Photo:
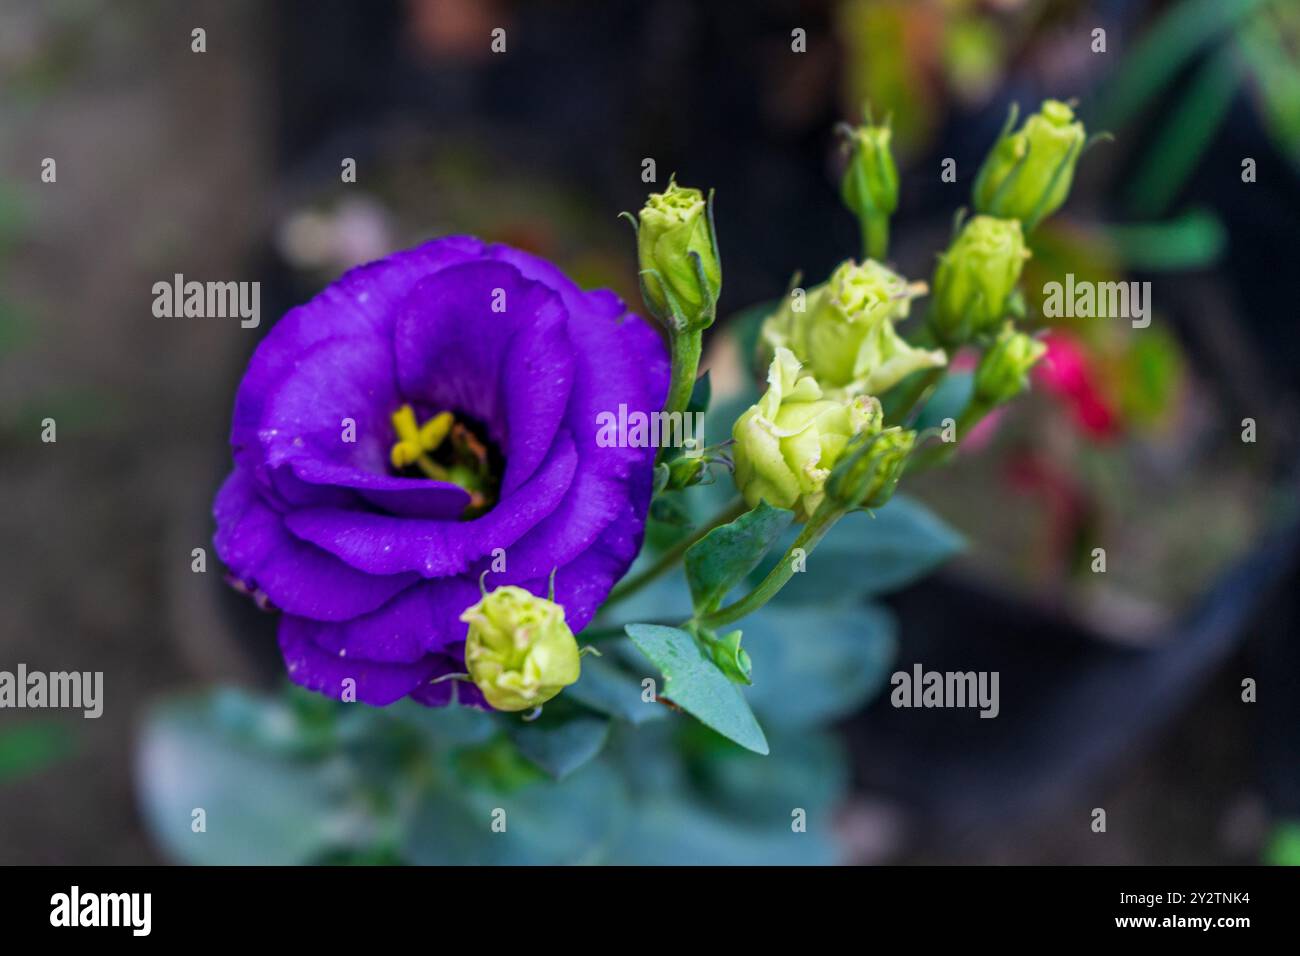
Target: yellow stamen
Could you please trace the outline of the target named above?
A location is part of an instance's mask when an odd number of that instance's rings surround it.
[[[420,439],[419,430],[414,410],[411,405],[405,404],[392,414],[391,419],[395,430],[400,440],[404,442],[411,442],[418,446],[420,445]]]
[[[439,447],[448,435],[454,422],[454,415],[449,411],[444,411],[420,426],[418,435],[420,444],[425,451],[434,451]]]
[[[422,452],[418,444],[408,441],[399,441],[393,445],[390,454],[391,463],[395,469],[401,470],[415,464]]]
[[[453,419],[451,412],[444,412],[427,422],[423,427],[419,426],[413,407],[405,403],[390,417],[399,439],[390,450],[390,459],[395,469],[401,470],[415,464],[427,478],[442,481],[448,480],[448,474],[446,469],[427,456],[426,451],[435,450],[451,427]]]
[[[484,488],[492,485],[488,449],[465,424],[456,420],[453,412],[444,410],[420,425],[412,405],[404,404],[390,416],[398,440],[390,448],[390,460],[394,469],[400,472],[415,466],[428,478],[458,485],[469,493],[470,501],[463,516],[469,518],[476,517],[488,509],[493,499]],[[439,450],[449,440],[452,446],[440,456],[445,460],[450,457],[451,465],[445,465],[433,459],[431,453]]]

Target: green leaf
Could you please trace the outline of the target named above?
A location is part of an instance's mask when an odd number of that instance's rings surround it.
[[[684,501],[680,491],[674,491],[658,495],[652,502],[650,512],[651,518],[658,522],[681,529],[690,528],[694,523],[690,512]]]
[[[723,736],[756,753],[768,754],[768,744],[740,688],[724,674],[690,634],[678,628],[644,624],[631,624],[624,629],[638,648],[662,672],[665,682],[658,695],[669,700]]]
[[[1186,63],[1209,42],[1228,33],[1234,25],[1267,0],[1190,0],[1171,6],[1131,49],[1118,71],[1113,72],[1104,85],[1098,97],[1097,121],[1102,129],[1116,129],[1129,121],[1175,78]]]
[[[763,827],[736,823],[722,807],[714,809],[675,794],[638,807],[608,856],[608,863],[623,866],[680,866],[684,864],[710,866],[797,866],[830,865],[836,862],[834,838],[830,833],[793,833],[788,809],[780,824]]]
[[[726,676],[734,682],[751,686],[752,663],[748,654],[741,646],[742,630],[736,630],[718,637],[713,632],[701,630],[701,640],[714,661]]]
[[[425,707],[405,697],[381,710],[358,711],[361,713],[378,714],[398,721],[416,730],[435,748],[450,748],[484,743],[497,731],[495,721],[490,713],[466,706]]]
[[[513,718],[508,724],[507,733],[523,755],[534,764],[556,779],[563,779],[598,755],[608,740],[610,723],[607,718],[593,715],[578,715],[552,720],[544,714],[535,721],[529,722]]]
[[[667,710],[655,703],[643,700],[640,678],[627,673],[609,659],[608,655],[600,658],[591,657],[583,659],[580,680],[565,690],[565,695],[590,708],[613,717],[638,725],[654,720],[662,720],[667,714]],[[602,650],[608,645],[602,644]]]
[[[1264,862],[1269,865],[1286,866],[1300,866],[1300,821],[1284,821],[1273,829],[1264,853]]]
[[[26,722],[0,733],[0,781],[11,780],[37,772],[69,755],[74,749],[74,739],[70,730],[61,723],[51,720],[36,720]]]
[[[758,506],[730,523],[714,529],[685,553],[685,568],[696,612],[703,614],[716,609],[724,597],[756,567],[782,533],[793,522],[793,512],[760,502]]]
[[[882,608],[869,605],[836,608],[788,607],[771,604],[746,620],[746,644],[761,679],[748,694],[750,704],[766,724],[784,728],[811,728],[843,718],[857,711],[885,687],[897,653],[896,623],[891,613]]]
[[[628,823],[606,861],[617,865],[825,865],[837,862],[837,837],[833,824],[835,810],[847,791],[848,769],[843,749],[833,735],[798,730],[772,736],[771,756],[761,757],[733,748],[692,761],[689,769],[662,765],[671,752],[664,740],[645,748],[634,746],[627,758],[636,771],[650,763],[644,786],[633,780],[630,792],[635,795]],[[806,832],[797,832],[792,825],[796,808],[805,812]],[[633,735],[632,745],[639,745],[649,732]]]
[[[670,477],[670,471],[667,464],[661,463],[656,465],[653,474],[652,495],[657,496],[666,488]]]
[[[904,495],[895,495],[886,505],[872,513],[855,512],[842,519],[815,552],[808,557],[806,570],[795,574],[774,600],[782,604],[822,604],[852,602],[896,590],[926,575],[959,553],[965,545],[963,537],[916,500]]]
[[[727,808],[727,815],[736,822],[790,829],[791,808],[804,808],[810,819],[809,832],[820,829],[826,837],[832,836],[831,815],[846,795],[849,775],[848,761],[837,735],[828,730],[792,726],[772,729],[770,740],[772,754],[766,758],[734,750],[726,757],[697,762],[691,769],[695,785],[714,805]]]
[[[1136,172],[1131,175],[1125,197],[1128,205],[1137,215],[1147,217],[1162,215],[1179,192],[1225,119],[1241,83],[1241,67],[1237,49],[1231,43],[1226,45],[1197,69],[1179,103],[1163,121],[1155,141],[1146,151]]]
[[[224,729],[211,698],[168,704],[156,710],[147,720],[139,748],[139,788],[144,818],[155,838],[174,859],[201,865],[289,865],[305,863],[334,848],[366,846],[373,840],[377,824],[357,798],[357,783],[344,768],[331,761],[310,761],[266,751]],[[205,831],[195,833],[192,828],[198,808],[204,810]]]
[[[1129,269],[1141,271],[1175,271],[1209,267],[1219,259],[1227,244],[1226,230],[1216,215],[1207,210],[1197,208],[1169,221],[1110,225],[1103,228],[1106,239]]]

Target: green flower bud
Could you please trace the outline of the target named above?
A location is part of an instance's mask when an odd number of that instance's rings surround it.
[[[948,348],[955,348],[996,328],[1014,308],[1013,295],[1025,261],[1030,254],[1025,245],[1020,224],[1017,220],[977,216],[968,221],[946,252],[940,254],[934,275],[928,320],[935,338]]]
[[[559,694],[563,688],[576,682],[580,675],[580,653],[574,635],[566,623],[563,607],[549,599],[538,597],[518,586],[502,586],[488,593],[461,615],[460,620],[469,624],[465,650],[466,665],[471,678],[491,706],[501,711],[520,711],[537,707]]]
[[[763,500],[775,506],[795,511],[798,520],[806,520],[823,500],[825,480],[851,438],[866,429],[879,429],[882,416],[879,401],[867,395],[844,399],[827,399],[814,376],[801,373],[800,363],[788,349],[778,348],[769,370],[767,390],[758,403],[742,414],[733,427],[736,486],[752,508]]]
[[[978,213],[1020,220],[1028,232],[1063,204],[1069,192],[1075,168],[1086,141],[1085,126],[1076,120],[1069,104],[1054,100],[1045,100],[1038,113],[1031,116],[1018,131],[1011,132],[1015,117],[1014,107],[1004,131],[984,161],[974,183],[973,202]]]
[[[898,174],[890,148],[891,130],[888,125],[874,126],[869,123],[855,129],[847,129],[850,156],[841,184],[841,196],[847,207],[858,217],[863,232],[865,256],[882,259],[887,253],[889,220],[897,206],[898,196]]]
[[[702,455],[681,455],[668,463],[669,478],[665,486],[670,489],[683,489],[702,482],[708,473],[707,467],[708,459]]]
[[[976,371],[974,381],[975,399],[990,408],[1013,399],[1028,387],[1028,373],[1047,350],[1046,344],[1014,329],[1013,323],[1007,322],[993,344],[983,354]]]
[[[713,322],[715,305],[721,290],[721,269],[709,204],[698,189],[680,187],[673,181],[664,192],[651,195],[640,213],[637,233],[639,266],[642,274],[642,291],[648,305],[662,321],[673,321],[682,330],[704,328]]]
[[[902,476],[916,440],[916,432],[895,426],[873,433],[863,433],[853,440],[827,482],[827,493],[836,501],[847,507],[877,508],[885,504],[892,496]]]
[[[897,332],[894,322],[907,316],[911,299],[923,290],[872,259],[860,265],[848,260],[839,266],[827,282],[809,291],[798,312],[792,299],[766,321],[761,332],[764,348],[773,354],[780,348],[788,348],[816,379],[828,397],[850,397],[860,394],[881,394],[912,372],[946,364],[943,350],[932,351],[910,347]]]
[[[752,662],[749,655],[741,646],[742,631],[736,630],[720,637],[709,631],[704,631],[700,636],[703,645],[719,668],[731,681],[751,686]]]

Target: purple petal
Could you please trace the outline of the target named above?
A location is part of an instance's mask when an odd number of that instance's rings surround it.
[[[507,467],[512,456],[511,427],[522,424],[544,431],[543,450],[548,446],[559,420],[532,412],[527,419],[508,416],[507,401],[528,404],[544,399],[546,391],[557,387],[567,395],[570,375],[567,343],[563,338],[564,311],[560,298],[546,286],[525,280],[513,266],[480,260],[449,268],[421,282],[408,298],[396,325],[394,342],[399,386],[404,396],[433,410],[449,409],[477,418],[506,453]],[[534,379],[529,370],[526,353],[514,363],[513,378],[507,378],[507,362],[517,337],[523,335],[534,349],[545,349],[537,358],[537,370],[559,376],[555,382]],[[502,302],[505,311],[493,311],[495,302]]]
[[[290,535],[284,528],[282,517],[262,500],[257,486],[243,469],[236,468],[223,484],[213,505],[217,529],[213,540],[219,557],[248,588],[265,592],[275,606],[293,614],[320,620],[344,620],[373,610],[419,579],[413,574],[382,576],[361,573],[333,556]]]
[[[452,703],[487,710],[491,709],[476,686],[469,682],[456,680],[445,680],[438,683],[425,683],[410,694],[411,698],[426,706],[446,706]],[[449,649],[447,655],[436,655],[439,663],[431,679],[453,673],[465,673],[464,648],[462,644]]]
[[[381,663],[332,654],[318,647],[311,639],[312,623],[290,615],[284,615],[279,626],[279,643],[290,678],[302,687],[342,700],[347,679],[355,680],[356,700],[376,706],[384,706],[407,695],[431,677],[440,664],[437,657],[428,655],[413,663]]]
[[[413,663],[428,653],[439,653],[465,639],[468,626],[458,619],[465,609],[476,602],[480,596],[476,581],[465,577],[449,577],[415,584],[372,612],[344,622],[304,622],[300,631],[325,652],[354,659],[388,663]]]
[[[278,321],[257,348],[239,388],[232,418],[231,442],[238,460],[252,468],[260,464],[260,449],[255,436],[261,426],[266,400],[290,373],[300,356],[317,343],[335,337],[367,336],[386,343],[392,339],[391,330],[403,299],[420,280],[449,265],[480,257],[484,244],[470,236],[454,236],[436,240],[349,271],[304,305],[295,308]]]
[[[471,521],[432,521],[368,514],[332,508],[307,508],[287,514],[286,526],[299,538],[322,547],[351,566],[367,573],[385,575],[414,571],[428,578],[465,573],[473,561],[490,554],[497,548],[508,548],[558,506],[573,482],[577,459],[572,440],[564,433],[558,437],[550,456],[536,474],[512,495],[499,501],[488,513]]]
[[[378,475],[387,474],[389,453],[394,438],[391,414],[402,404],[392,381],[392,351],[384,341],[360,337],[337,337],[311,345],[297,360],[293,369],[268,398],[257,436],[264,449],[266,465],[276,467],[284,464],[316,462]]]
[[[464,489],[451,483],[422,478],[412,478],[367,472],[345,466],[308,460],[293,463],[292,472],[305,482],[324,488],[355,490],[361,499],[388,513],[401,516],[451,520],[458,519],[470,502],[470,496]],[[329,501],[302,502],[308,507],[316,504],[340,507],[345,503]]]
[[[637,512],[627,517],[641,516],[641,520],[615,521],[596,543],[573,561],[559,568],[555,578],[556,600],[565,608],[566,620],[575,634],[590,622],[616,582],[622,577],[639,552],[643,529],[644,512]],[[547,580],[541,578],[522,585],[535,593],[546,594]]]

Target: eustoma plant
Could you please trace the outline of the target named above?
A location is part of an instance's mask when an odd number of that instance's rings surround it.
[[[352,271],[277,324],[257,350],[237,393],[231,438],[236,466],[215,501],[216,545],[234,583],[280,613],[279,643],[293,681],[329,697],[383,706],[405,697],[430,707],[453,703],[538,718],[542,710],[576,705],[616,716],[639,704],[668,703],[750,750],[765,754],[769,746],[742,689],[763,680],[742,644],[741,624],[785,589],[844,518],[884,507],[911,471],[939,464],[983,415],[1020,394],[1044,347],[1016,325],[1025,318],[1020,282],[1028,232],[1063,203],[1084,143],[1083,129],[1066,104],[1049,101],[1017,131],[1010,122],[974,182],[974,216],[960,222],[928,285],[906,279],[887,264],[889,223],[900,189],[887,125],[848,130],[850,154],[841,194],[860,221],[866,259],[845,261],[811,290],[796,289],[759,319],[758,358],[766,370],[766,392],[725,423],[730,435],[711,447],[680,425],[709,406],[708,379],[698,377],[704,333],[715,322],[723,278],[711,196],[671,182],[634,217],[642,296],[654,323],[634,315],[610,292],[583,292],[550,264],[527,253],[461,236],[442,239]],[[959,348],[980,351],[971,398],[949,434],[916,431],[914,421]],[[611,683],[612,661],[584,681],[584,653],[598,644],[621,655],[624,635],[660,672],[648,682]],[[681,566],[689,589],[690,612],[634,613],[635,596]],[[735,487],[714,516],[693,521],[691,499]],[[648,428],[607,430],[613,419],[650,421]],[[648,522],[656,533],[641,554]]]

